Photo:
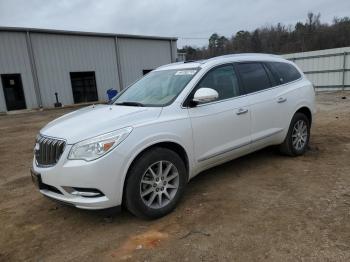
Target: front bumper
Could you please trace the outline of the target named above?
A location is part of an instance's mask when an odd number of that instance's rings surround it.
[[[114,150],[108,154],[96,160],[89,162],[82,160],[68,160],[67,157],[72,145],[67,145],[60,159],[55,166],[49,167],[39,167],[33,158],[33,172],[40,174],[40,178],[42,185],[39,190],[42,194],[52,199],[83,209],[104,209],[121,205],[124,177],[126,172],[125,168],[126,164],[125,156]],[[88,197],[72,194],[72,190],[67,190],[67,188],[87,188],[96,189],[103,193],[95,197]]]

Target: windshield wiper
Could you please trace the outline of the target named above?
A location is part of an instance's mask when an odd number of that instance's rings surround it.
[[[115,105],[120,105],[129,106],[133,106],[144,107],[144,104],[143,104],[139,102],[125,101],[126,102],[115,103]]]

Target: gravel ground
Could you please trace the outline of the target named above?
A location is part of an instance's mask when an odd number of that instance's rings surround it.
[[[279,155],[273,148],[268,148],[204,172],[191,181],[183,199],[175,211],[166,217],[153,221],[145,221],[134,217],[124,210],[119,214],[103,211],[96,212],[80,210],[55,203],[41,196],[31,183],[29,173],[35,136],[39,129],[49,121],[73,109],[66,109],[0,116],[0,261],[97,261],[263,261],[350,261],[350,92],[317,94],[318,112],[312,130],[310,149],[303,157],[291,158]]]

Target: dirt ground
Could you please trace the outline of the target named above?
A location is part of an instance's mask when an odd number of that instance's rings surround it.
[[[303,157],[291,158],[280,155],[271,147],[207,171],[192,180],[182,201],[173,213],[155,221],[145,221],[134,217],[125,211],[112,215],[107,212],[96,212],[80,210],[58,204],[42,196],[34,187],[29,176],[35,135],[47,122],[71,110],[69,109],[0,116],[0,261],[101,261],[290,261],[350,261],[350,93],[321,93],[317,97],[319,111],[313,125],[310,149]]]

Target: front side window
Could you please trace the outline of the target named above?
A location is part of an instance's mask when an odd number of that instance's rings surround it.
[[[181,92],[198,71],[198,69],[177,69],[173,70],[168,70],[154,71],[150,72],[144,77],[132,85],[119,95],[114,102],[114,104],[125,105],[150,106],[165,106],[171,103]]]
[[[219,95],[218,100],[222,100],[234,97],[239,95],[239,87],[238,80],[232,65],[228,65],[226,66],[222,66],[215,69],[206,74],[196,87],[195,91],[201,88],[211,88],[217,91]]]
[[[302,76],[301,75],[297,69],[292,65],[288,63],[278,62],[268,62],[267,65],[272,69],[270,70],[274,71],[278,78],[279,84],[283,84],[294,81],[300,78]]]
[[[246,93],[251,93],[266,89],[271,87],[271,84],[265,69],[261,63],[240,63],[238,64],[237,65],[237,69],[241,77]]]

